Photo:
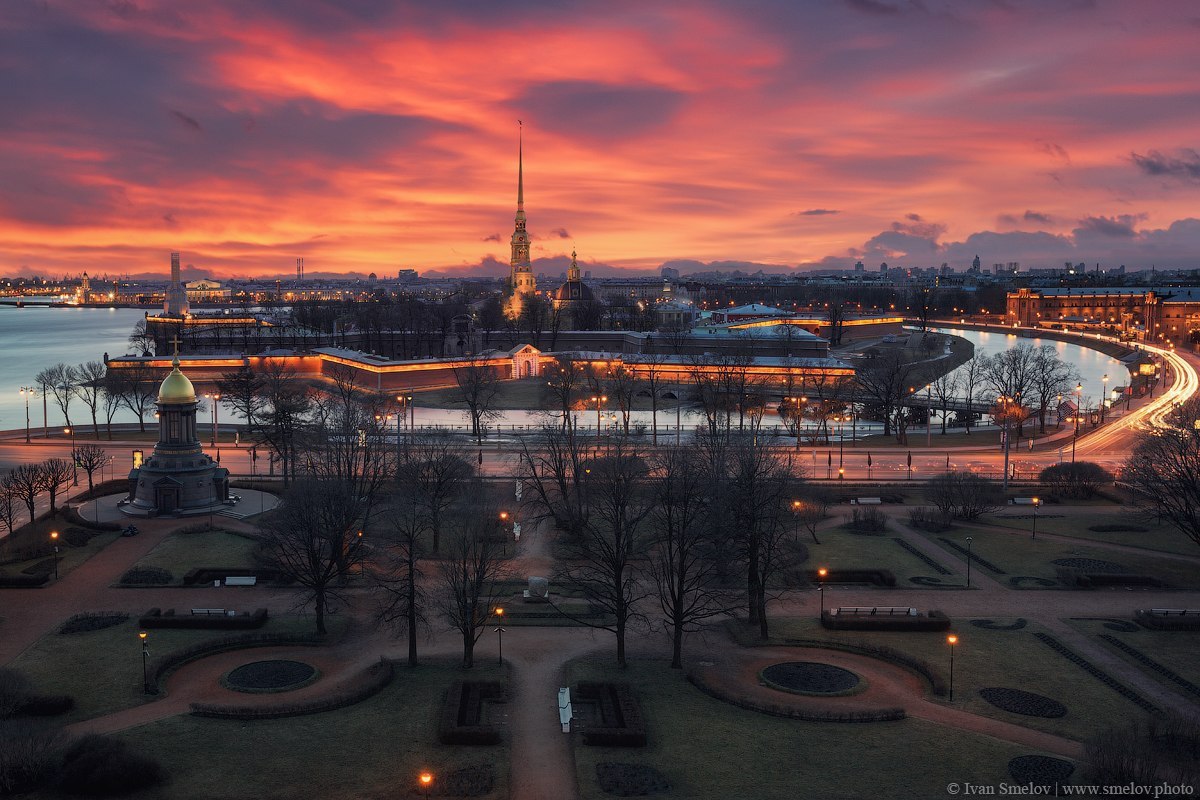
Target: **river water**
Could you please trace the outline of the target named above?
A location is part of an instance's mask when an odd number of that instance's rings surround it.
[[[115,356],[129,351],[128,336],[145,312],[139,309],[16,307],[0,306],[0,430],[24,428],[25,408],[19,387],[33,385],[37,372],[60,361],[69,365],[101,359],[105,352]],[[1108,389],[1127,384],[1128,373],[1120,362],[1100,352],[1069,343],[997,333],[948,329],[940,329],[973,342],[977,355],[991,354],[1020,343],[1054,346],[1062,359],[1072,364],[1082,377],[1084,398],[1094,400],[1102,392],[1102,375],[1109,374]],[[421,408],[418,402],[415,417],[418,425],[463,426],[466,421],[461,411]],[[546,414],[536,411],[506,411],[496,423],[502,426],[536,426],[547,420]],[[72,420],[81,431],[89,424],[87,408],[77,401],[71,406]],[[659,414],[659,428],[674,428],[677,415],[670,399]],[[43,419],[41,398],[35,398],[30,404],[30,425],[39,430]],[[52,399],[48,404],[48,425],[61,428],[65,421]],[[577,414],[578,424],[595,429],[595,409]],[[679,417],[685,429],[699,422],[698,416],[684,409]],[[650,412],[633,412],[632,421],[650,426]],[[616,424],[610,409],[601,419],[605,428]],[[123,410],[116,421],[133,422],[133,415]],[[221,420],[231,420],[226,408],[221,408]]]

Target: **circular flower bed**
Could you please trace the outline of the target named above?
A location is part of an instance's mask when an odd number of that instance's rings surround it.
[[[1067,783],[1074,770],[1074,766],[1071,762],[1061,759],[1039,755],[1028,755],[1012,758],[1008,765],[1009,773],[1014,783],[1024,786],[1031,783],[1037,786],[1055,786]]]
[[[1092,573],[1109,574],[1124,574],[1130,570],[1119,564],[1094,558],[1072,557],[1053,560],[1052,564],[1057,566],[1081,570]]]
[[[760,672],[760,676],[764,683],[772,688],[804,695],[831,695],[851,693],[859,687],[861,683],[859,676],[848,670],[831,665],[817,662],[785,662],[768,666]]]
[[[225,675],[222,681],[223,685],[232,690],[251,693],[278,692],[293,690],[312,683],[319,675],[318,670],[309,664],[288,660],[268,660],[249,663],[236,668]]]
[[[1057,701],[1045,696],[1010,688],[988,687],[979,690],[980,696],[989,703],[996,707],[1009,712],[1026,716],[1049,718],[1063,717],[1067,712],[1067,708]]]

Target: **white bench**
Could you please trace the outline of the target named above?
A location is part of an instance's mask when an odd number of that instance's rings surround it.
[[[191,615],[216,616],[224,616],[226,613],[226,609],[208,608],[191,608]]]
[[[830,610],[831,615],[885,615],[892,616],[896,615],[913,616],[917,616],[918,612],[916,608],[908,607],[838,607]]]
[[[861,497],[852,500],[852,504],[861,505],[877,505],[882,504],[882,497]]]
[[[570,726],[573,715],[569,687],[564,687],[558,689],[558,702],[560,722],[563,733],[570,733]]]
[[[256,585],[257,578],[254,576],[234,576],[234,577],[225,577],[225,586],[252,586]]]

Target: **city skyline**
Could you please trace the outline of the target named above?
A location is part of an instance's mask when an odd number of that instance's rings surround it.
[[[573,247],[593,274],[645,273],[680,261],[684,272],[708,269],[850,268],[856,259],[916,266],[1020,261],[1025,266],[1060,266],[1065,261],[1162,268],[1195,266],[1200,246],[1200,160],[1193,140],[1200,109],[1191,77],[1200,65],[1193,43],[1200,21],[1185,3],[942,4],[849,0],[840,4],[607,4],[601,14],[586,4],[458,4],[451,10],[373,2],[269,5],[121,3],[85,8],[19,1],[0,10],[8,112],[0,168],[0,273],[153,273],[172,249],[212,276],[285,274],[298,256],[312,273],[507,274],[519,117],[525,126],[525,178],[534,271],[568,260]]]

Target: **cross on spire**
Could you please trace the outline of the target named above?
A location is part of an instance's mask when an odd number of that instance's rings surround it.
[[[169,340],[174,346],[174,355],[177,356],[179,355],[179,347],[181,343],[180,339],[178,335]]]

